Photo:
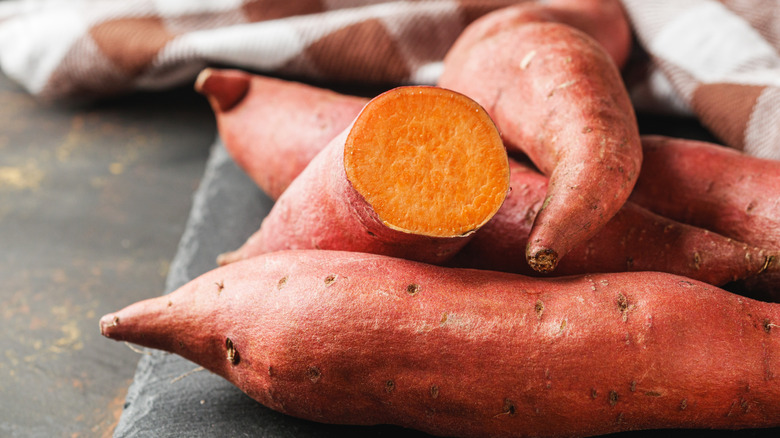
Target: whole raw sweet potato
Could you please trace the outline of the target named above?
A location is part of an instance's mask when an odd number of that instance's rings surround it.
[[[171,294],[136,303],[100,319],[100,331],[106,337],[176,353],[227,379],[262,404],[289,415],[327,423],[360,424],[395,424],[437,435],[466,437],[587,436],[628,430],[670,428],[754,428],[780,425],[780,305],[751,300],[684,277],[658,273],[627,273],[541,279],[488,271],[450,269],[376,255],[327,251],[289,251],[265,255],[210,271]]]
[[[752,245],[780,252],[780,161],[749,156],[733,149],[707,142],[656,136],[642,136],[642,142],[646,158],[631,200],[662,215],[712,231]],[[780,270],[775,269],[763,275],[746,280],[738,286],[738,290],[762,290],[767,300],[780,301]]]
[[[467,242],[473,232],[489,220],[499,208],[509,189],[509,171],[507,154],[496,128],[484,109],[464,95],[437,87],[399,87],[377,96],[366,105],[351,125],[328,144],[281,195],[257,231],[238,250],[221,255],[217,262],[224,264],[263,253],[287,249],[334,249],[376,253],[439,264],[449,258]]]
[[[219,133],[227,150],[237,165],[245,171],[270,198],[276,199],[322,148],[348,125],[362,109],[368,99],[336,93],[329,90],[301,83],[266,77],[237,70],[207,68],[199,74],[194,89],[207,96],[215,114]]]
[[[778,272],[777,252],[772,252],[736,241],[705,229],[678,222],[653,213],[631,202],[627,202],[619,212],[590,240],[572,249],[556,268],[555,275],[583,274],[596,272],[661,271],[689,277],[715,285],[722,285],[737,280]],[[528,275],[537,275],[526,263],[517,263],[518,248],[525,248],[534,218],[543,202],[548,183],[547,178],[526,165],[510,160],[510,192],[501,208],[490,221],[476,232],[468,244],[455,255],[448,265],[511,272]],[[749,296],[765,298],[762,288],[745,291]]]
[[[525,251],[526,259],[533,269],[542,272],[552,272],[561,258],[571,250],[594,236],[622,206],[630,194],[641,167],[642,153],[634,110],[618,70],[610,57],[594,39],[570,26],[554,22],[528,22],[509,27],[470,44],[455,44],[445,58],[439,85],[464,93],[485,107],[501,131],[508,149],[523,151],[550,180],[545,200],[536,217]]]
[[[726,236],[764,248],[780,250],[780,161],[749,156],[733,149],[702,141],[648,135],[642,137],[645,161],[631,199],[641,205],[660,214],[687,223],[715,231]]]

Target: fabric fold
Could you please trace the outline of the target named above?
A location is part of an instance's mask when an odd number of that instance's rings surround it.
[[[381,85],[435,84],[441,71],[441,61],[452,43],[470,22],[489,12],[513,4],[546,0],[419,0],[415,1],[337,0],[278,1],[274,0],[125,0],[83,0],[74,2],[13,0],[0,3],[0,69],[32,94],[44,101],[99,98],[141,90],[154,90],[192,83],[200,70],[209,65],[229,66],[269,75],[290,77],[302,80]],[[642,65],[625,79],[637,107],[670,114],[693,114],[725,144],[758,157],[780,159],[780,32],[780,4],[773,0],[621,0],[639,44],[634,50],[646,54]]]

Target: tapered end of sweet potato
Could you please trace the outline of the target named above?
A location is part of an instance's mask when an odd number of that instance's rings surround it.
[[[99,321],[99,326],[101,334],[106,337],[111,338],[113,333],[113,328],[117,326],[119,322],[119,320],[117,316],[113,314],[107,314],[102,317]]]
[[[344,164],[347,177],[354,188],[371,206],[385,225],[392,229],[431,237],[450,237],[467,235],[479,228],[492,217],[502,204],[509,189],[509,168],[507,154],[496,126],[481,106],[464,95],[440,87],[399,87],[374,98],[362,111],[355,121],[348,135],[344,150]]]
[[[148,347],[170,351],[170,335],[164,328],[171,319],[169,315],[173,314],[168,307],[168,299],[160,297],[156,297],[136,302],[120,310],[103,316],[99,321],[100,332],[104,337],[118,341],[125,341]],[[180,328],[185,331],[186,323],[181,323]],[[181,315],[182,319],[186,319],[185,315]]]
[[[244,258],[240,250],[234,250],[236,251],[231,251],[219,254],[216,259],[217,266],[223,266],[243,259]]]
[[[542,249],[529,252],[526,253],[527,261],[530,267],[537,272],[544,273],[549,273],[554,271],[557,266],[559,259],[558,255],[554,250],[548,249]]]
[[[244,98],[248,91],[251,83],[251,78],[247,73],[237,70],[226,70],[206,68],[197,77],[194,87],[196,91],[206,96],[214,109],[223,112],[228,111]]]
[[[104,337],[119,341],[124,341],[141,344],[148,347],[139,337],[139,323],[142,327],[145,323],[151,327],[152,316],[156,314],[154,307],[149,303],[154,303],[154,300],[147,300],[134,303],[119,311],[104,315],[99,321],[100,332]],[[148,337],[152,339],[151,330],[147,332]]]
[[[167,351],[174,351],[177,341],[187,334],[196,334],[199,325],[201,329],[204,323],[193,317],[199,304],[187,303],[174,306],[169,294],[136,302],[112,313],[107,314],[100,318],[99,327],[101,335],[112,340],[128,342],[145,347]],[[197,291],[187,285],[186,295],[191,298]]]

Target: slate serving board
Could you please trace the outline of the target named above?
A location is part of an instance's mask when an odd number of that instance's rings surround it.
[[[428,437],[422,433],[391,426],[358,427],[319,424],[290,417],[268,409],[253,400],[225,380],[176,355],[153,350],[144,350],[126,398],[125,406],[113,437],[189,437],[263,437],[268,438],[321,437]],[[217,140],[212,148],[201,183],[194,196],[190,215],[167,279],[166,294],[188,281],[216,267],[215,258],[222,252],[237,248],[255,231],[274,203],[232,162],[221,141]],[[778,437],[780,429],[736,431],[642,431],[612,435],[622,437]]]

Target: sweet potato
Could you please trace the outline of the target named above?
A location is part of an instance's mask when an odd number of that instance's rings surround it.
[[[219,265],[262,253],[288,249],[334,249],[378,253],[438,264],[449,258],[467,242],[471,234],[495,214],[509,191],[509,171],[507,154],[495,125],[483,109],[464,95],[437,87],[399,87],[377,96],[366,105],[352,124],[325,147],[278,199],[256,233],[239,250],[219,256]]]
[[[557,275],[638,270],[654,270],[683,275],[716,285],[761,274],[761,278],[772,276],[779,262],[765,251],[704,230],[661,217],[634,204],[627,205],[595,236],[572,250],[555,271]],[[280,90],[295,91],[296,101],[301,102],[311,99],[318,105],[296,108],[292,102],[273,111],[275,101],[258,92],[246,96],[243,101],[246,111],[236,113],[215,111],[221,127],[224,138],[233,137],[235,129],[250,128],[249,119],[272,112],[276,119],[276,134],[272,137],[261,132],[245,137],[243,142],[235,142],[233,147],[235,154],[246,158],[245,170],[257,181],[274,177],[285,188],[296,175],[289,166],[276,171],[279,163],[297,160],[298,166],[308,164],[300,157],[316,155],[326,143],[323,136],[334,136],[351,122],[368,100],[277,79],[256,78],[244,73],[237,74],[215,70],[208,74],[228,84],[246,78],[261,84],[279,82]],[[530,275],[536,274],[526,263],[517,263],[518,248],[524,248],[534,219],[547,189],[547,178],[511,160],[512,173],[509,181],[513,189],[495,216],[479,230],[449,265],[506,271]],[[766,283],[743,285],[742,293],[767,299],[775,299],[764,295]],[[229,99],[230,94],[221,88],[212,88],[213,99]],[[321,114],[329,114],[328,124],[320,124]],[[263,154],[280,158],[274,162],[261,158]],[[309,136],[309,132],[319,132],[319,140]],[[223,256],[222,263],[229,262],[229,256]],[[251,255],[248,247],[243,257]],[[287,144],[297,145],[294,149]],[[232,121],[246,119],[238,123]]]
[[[643,136],[642,141],[646,159],[631,199],[637,203],[664,216],[707,229],[743,242],[774,251],[780,251],[780,161],[751,157],[733,149],[707,142],[656,136]],[[780,270],[774,269],[758,277],[747,279],[736,287],[741,290],[761,290],[769,301],[780,301]]]
[[[207,68],[202,71],[196,80],[195,89],[207,97],[215,113],[218,129],[226,149],[238,166],[244,170],[271,199],[276,199],[322,148],[348,125],[356,116],[368,100],[361,97],[339,94],[329,90],[301,83],[267,77],[236,70]]]
[[[684,277],[651,272],[536,279],[513,274],[444,268],[377,255],[328,251],[290,251],[264,255],[210,271],[175,292],[134,304],[100,319],[103,336],[176,353],[221,376],[264,405],[289,415],[327,423],[360,424],[395,424],[439,435],[467,437],[584,436],[651,428],[749,428],[780,426],[780,305],[751,300]]]
[[[748,245],[706,230],[663,217],[628,201],[623,207],[593,238],[571,250],[556,268],[555,275],[582,274],[596,272],[659,271],[681,275],[719,286],[734,281],[778,271],[776,253]],[[519,248],[525,247],[534,217],[541,206],[547,189],[547,178],[525,165],[510,160],[510,185],[512,189],[501,208],[489,222],[474,234],[473,238],[447,265],[495,270],[531,275],[536,273],[525,263],[517,263],[516,256]],[[761,290],[751,291],[750,296],[766,299]]]
[[[642,137],[645,160],[631,200],[651,210],[668,217],[714,231],[719,233],[763,248],[780,249],[780,161],[751,157],[733,149],[702,141],[647,135]]]
[[[461,34],[451,49],[451,56],[467,53],[470,46],[493,35],[520,25],[535,22],[541,23],[554,22],[568,25],[586,33],[604,48],[619,69],[625,65],[630,55],[632,43],[632,34],[628,18],[619,0],[550,0],[543,2],[523,2],[493,11],[472,22]]]
[[[510,27],[470,44],[455,44],[445,58],[439,85],[466,94],[485,107],[501,131],[508,149],[523,151],[550,180],[546,197],[533,225],[526,249],[526,259],[533,269],[542,272],[552,272],[561,258],[572,249],[586,241],[602,228],[622,206],[632,190],[641,165],[642,153],[636,119],[630,99],[615,64],[601,46],[585,33],[563,24],[529,22]]]

